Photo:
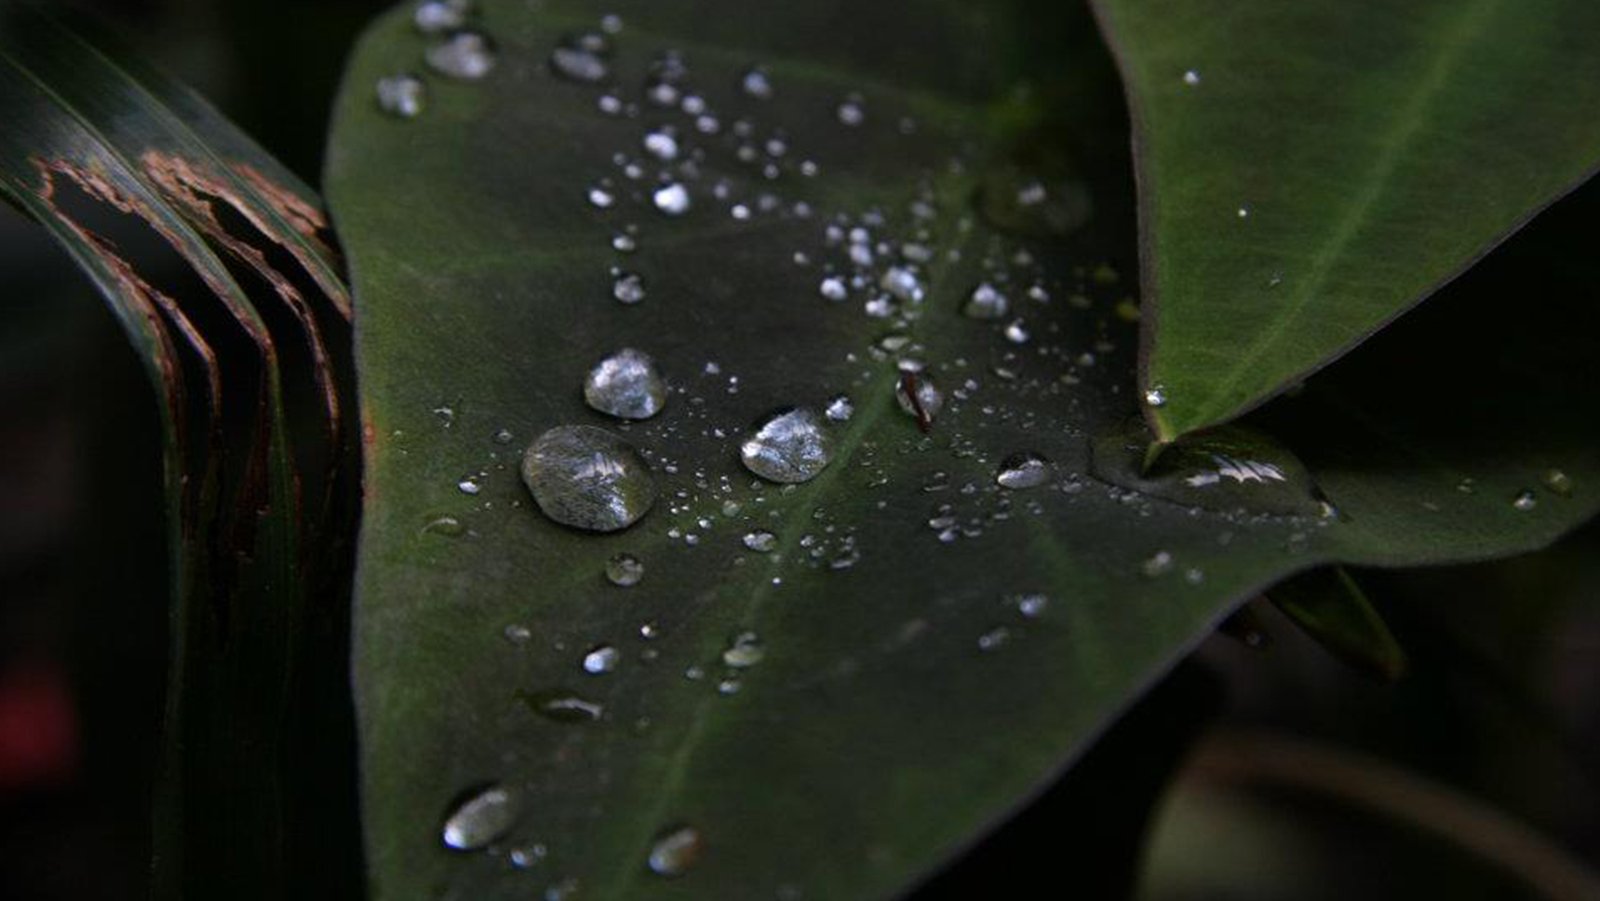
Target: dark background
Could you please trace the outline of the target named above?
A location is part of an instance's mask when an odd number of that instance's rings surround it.
[[[1500,866],[1469,850],[1477,840],[1495,841],[1495,825],[1459,815],[1464,806],[1491,810],[1502,826],[1529,827],[1547,852],[1597,866],[1600,854],[1600,529],[1592,524],[1544,553],[1497,563],[1396,573],[1357,573],[1410,655],[1411,671],[1396,684],[1381,682],[1332,658],[1264,603],[1252,604],[1270,640],[1264,650],[1218,635],[1149,697],[1059,786],[921,891],[925,898],[977,898],[1027,886],[1026,897],[1114,897],[1131,891],[1146,899],[1538,897],[1539,864]],[[164,676],[166,595],[156,412],[142,370],[99,299],[43,233],[8,210],[0,209],[0,597],[0,900],[143,898],[149,855],[148,801]],[[327,113],[345,55],[365,21],[388,4],[377,0],[103,0],[84,4],[150,58],[195,87],[305,180],[316,186]],[[1227,761],[1236,744],[1284,735],[1337,755],[1366,754],[1447,798],[1431,829],[1379,812],[1347,791],[1318,789],[1315,772],[1297,785]],[[1358,765],[1376,793],[1395,790],[1387,769]]]

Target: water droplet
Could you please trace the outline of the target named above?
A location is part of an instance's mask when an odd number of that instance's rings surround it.
[[[637,241],[633,235],[623,232],[619,232],[612,237],[611,241],[611,245],[614,250],[620,253],[633,253],[637,248]]]
[[[643,149],[653,157],[659,160],[669,162],[676,159],[679,154],[679,145],[674,130],[666,126],[647,131],[642,141]]]
[[[848,288],[843,278],[836,276],[830,276],[823,279],[819,286],[819,292],[824,299],[837,302],[848,298]]]
[[[582,659],[582,666],[585,672],[595,675],[613,672],[620,660],[620,653],[615,647],[608,645],[599,645],[588,652]]]
[[[644,564],[634,555],[626,553],[619,553],[610,558],[607,562],[605,568],[606,578],[614,585],[621,587],[631,587],[638,584],[643,578],[645,571]]]
[[[1534,493],[1530,490],[1523,490],[1516,495],[1512,501],[1512,506],[1519,511],[1530,511],[1536,508],[1538,501]]]
[[[1090,219],[1092,204],[1087,188],[1080,180],[1063,177],[1044,178],[1011,166],[997,166],[985,172],[978,198],[980,212],[986,221],[1002,231],[1032,237],[1060,237],[1072,233]]]
[[[1197,86],[1201,81],[1200,73],[1196,70],[1191,69],[1184,72],[1182,78],[1185,85],[1192,86]]]
[[[476,478],[472,476],[467,476],[459,480],[457,484],[458,490],[467,495],[476,495],[480,493],[481,487]]]
[[[646,292],[642,277],[633,273],[623,272],[618,274],[613,283],[612,290],[613,297],[620,302],[626,304],[637,304],[646,298]]]
[[[427,0],[418,4],[413,14],[413,22],[418,31],[424,34],[433,35],[459,28],[464,25],[471,10],[470,0]]]
[[[1164,406],[1167,401],[1167,397],[1164,386],[1156,385],[1148,389],[1145,393],[1144,397],[1145,401],[1148,406],[1158,408]]]
[[[1557,495],[1564,497],[1572,496],[1573,488],[1572,478],[1560,469],[1550,469],[1544,474],[1542,481],[1546,488]]]
[[[588,202],[597,209],[607,209],[615,204],[615,194],[604,184],[590,186],[586,194]]]
[[[745,438],[740,448],[741,459],[748,470],[763,478],[779,483],[800,483],[812,479],[826,467],[832,457],[834,441],[821,419],[812,409],[802,408],[782,408],[769,415]]]
[[[542,434],[525,452],[521,475],[541,510],[554,521],[577,528],[596,531],[617,531],[634,523],[650,509],[658,496],[655,481],[635,449],[621,438],[597,427],[568,425],[555,427]]]
[[[896,387],[896,399],[903,411],[917,419],[921,423],[931,424],[942,410],[944,402],[944,394],[927,374],[903,373]]]
[[[499,785],[492,785],[478,791],[460,803],[445,821],[442,832],[442,840],[447,847],[461,851],[474,851],[484,848],[506,833],[514,824],[520,812],[520,805],[516,796],[509,790]]]
[[[538,843],[532,844],[511,849],[508,853],[508,860],[515,867],[519,869],[526,869],[536,865],[547,856],[548,850],[545,845]]]
[[[1003,334],[1008,341],[1014,344],[1024,344],[1028,342],[1031,336],[1022,320],[1014,320],[1005,327]]]
[[[552,71],[562,78],[572,81],[591,84],[603,81],[609,76],[609,66],[605,59],[595,50],[574,44],[565,43],[553,49],[549,61]]]
[[[765,653],[758,636],[755,632],[748,631],[738,634],[721,655],[722,663],[733,668],[746,668],[753,667],[764,659]]]
[[[484,33],[468,30],[454,33],[442,41],[427,48],[424,55],[429,66],[440,73],[453,78],[465,80],[478,80],[489,74],[496,64],[496,53],[492,42]]]
[[[496,444],[503,445],[510,444],[514,439],[514,434],[510,429],[504,428],[500,428],[493,434],[492,439]]]
[[[661,834],[656,840],[649,853],[648,864],[651,871],[659,875],[671,877],[681,876],[693,866],[704,851],[704,840],[699,830],[691,826],[680,826]]]
[[[895,266],[886,270],[880,278],[879,283],[880,288],[901,301],[915,303],[919,303],[925,298],[925,288],[914,271],[908,268]]]
[[[861,125],[865,119],[865,111],[862,99],[857,95],[852,94],[839,104],[836,110],[838,121],[845,126],[854,127]]]
[[[741,89],[745,95],[762,100],[770,99],[773,95],[773,88],[766,70],[760,67],[752,67],[743,74],[741,81]]]
[[[1049,599],[1047,595],[1036,593],[1017,596],[1015,600],[1017,608],[1023,617],[1030,619],[1036,619],[1042,616],[1048,605]]]
[[[722,679],[718,682],[717,689],[718,693],[724,696],[730,696],[738,693],[742,687],[742,682],[737,678],[730,677]]]
[[[466,527],[457,517],[448,515],[433,517],[423,526],[422,531],[426,533],[435,534],[451,537],[458,537],[466,533]]]
[[[673,182],[657,188],[653,193],[652,198],[655,207],[664,214],[675,217],[685,214],[691,207],[691,198],[686,188],[681,183]]]
[[[972,291],[963,307],[962,313],[969,318],[984,320],[991,320],[1003,318],[1009,310],[1008,297],[986,282],[980,284]]]
[[[650,418],[660,412],[668,398],[664,379],[654,361],[647,353],[630,348],[623,348],[601,360],[589,371],[584,384],[584,399],[593,410],[623,419],[638,420]]]
[[[765,530],[753,530],[742,536],[742,542],[746,548],[759,553],[769,553],[777,547],[778,537],[772,532]]]
[[[825,416],[830,420],[836,422],[844,422],[850,420],[854,412],[853,402],[847,394],[839,394],[830,398],[825,409]]]
[[[508,624],[503,630],[503,634],[506,640],[514,644],[524,644],[531,640],[532,634],[531,629],[525,625],[519,624]]]
[[[378,104],[383,111],[400,118],[409,119],[420,115],[426,105],[426,86],[418,77],[406,73],[379,79],[376,86],[376,93]]]
[[[1001,626],[992,629],[979,636],[977,644],[981,651],[990,652],[998,650],[1010,640],[1010,632],[1006,627]]]
[[[1041,455],[1030,451],[1013,453],[1003,461],[995,481],[1003,487],[1014,489],[1023,489],[1036,487],[1048,481],[1051,474],[1049,461]]]
[[[1154,578],[1167,572],[1173,567],[1174,561],[1173,555],[1169,551],[1162,550],[1157,552],[1142,562],[1141,570],[1146,577]]]
[[[553,721],[565,723],[593,722],[600,719],[604,713],[603,705],[585,699],[570,692],[562,691],[550,692],[518,692],[518,697],[537,714]]]

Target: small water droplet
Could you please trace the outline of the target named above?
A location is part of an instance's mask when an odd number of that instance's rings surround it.
[[[736,694],[741,690],[742,686],[741,679],[730,677],[718,681],[717,690],[720,695],[729,696]]]
[[[531,630],[527,626],[520,624],[509,624],[503,628],[503,634],[506,640],[514,644],[524,644],[531,640],[532,634]]]
[[[510,444],[514,439],[514,434],[510,429],[504,428],[500,428],[493,434],[492,439],[496,444],[503,445]]]
[[[584,397],[587,404],[596,411],[623,419],[636,420],[648,419],[661,411],[667,399],[666,384],[653,359],[647,354],[632,348],[623,348],[608,356],[591,368],[584,382]]]
[[[829,276],[820,281],[819,292],[822,297],[828,300],[837,302],[847,299],[849,292],[844,279],[837,276]]]
[[[518,869],[525,869],[535,866],[547,856],[548,850],[545,845],[538,843],[532,844],[511,849],[507,856],[510,863]]]
[[[1018,610],[1024,618],[1036,619],[1043,615],[1049,603],[1049,599],[1047,595],[1039,593],[1033,593],[1016,596],[1015,601]]]
[[[658,494],[655,481],[635,449],[619,437],[594,426],[558,426],[543,433],[525,452],[521,469],[522,477],[544,515],[561,524],[593,531],[617,531],[634,523],[652,507]]]
[[[444,515],[432,518],[423,526],[422,531],[426,533],[442,535],[448,537],[458,537],[466,533],[466,527],[456,516]]]
[[[549,60],[551,70],[559,76],[570,81],[593,84],[604,81],[609,75],[609,65],[600,53],[575,43],[563,43],[552,50]]]
[[[620,253],[633,253],[637,248],[637,240],[633,235],[623,232],[619,232],[612,237],[611,241],[611,245],[614,250]]]
[[[1170,571],[1174,563],[1173,555],[1167,551],[1161,549],[1141,563],[1141,570],[1146,577],[1154,578]]]
[[[599,645],[588,652],[582,659],[582,666],[585,672],[595,675],[613,672],[620,661],[620,653],[615,647],[608,645]]]
[[[1531,490],[1523,490],[1516,495],[1512,501],[1512,506],[1519,511],[1530,511],[1536,508],[1538,503],[1537,498]]]
[[[509,790],[499,785],[492,785],[478,791],[460,803],[445,821],[442,831],[442,840],[447,847],[460,851],[473,851],[482,849],[506,833],[514,824],[520,812],[520,805],[516,796]]]
[[[496,52],[492,41],[482,32],[467,30],[455,32],[442,41],[427,48],[424,57],[429,66],[440,73],[453,78],[464,80],[477,80],[487,76],[496,64]]]
[[[704,840],[699,830],[691,826],[679,826],[659,835],[649,853],[648,864],[651,871],[659,875],[671,877],[681,876],[693,866],[704,851]]]
[[[612,290],[613,297],[619,302],[630,305],[642,302],[646,296],[646,290],[641,276],[633,273],[623,272],[618,274],[613,283]]]
[[[850,420],[854,412],[853,402],[847,394],[839,394],[830,398],[825,408],[825,416],[830,420],[836,422],[844,422]]]
[[[646,132],[642,141],[642,145],[645,151],[654,158],[666,162],[674,161],[679,156],[679,146],[675,132],[670,126],[663,126]]]
[[[991,320],[1003,318],[1009,310],[1008,298],[989,283],[985,282],[979,284],[970,294],[962,309],[963,314],[969,318],[984,320]]]
[[[1192,86],[1197,86],[1201,81],[1200,73],[1197,70],[1191,69],[1184,72],[1182,78],[1185,85]]]
[[[467,476],[459,480],[457,484],[458,490],[467,495],[476,495],[480,493],[481,487],[475,476]]]
[[[762,100],[770,99],[773,95],[773,88],[767,71],[759,66],[746,70],[741,79],[741,89],[745,95]]]
[[[673,182],[657,188],[653,193],[652,198],[654,206],[661,212],[669,216],[681,216],[691,208],[691,199],[687,190],[681,183]]]
[[[1566,473],[1559,469],[1549,469],[1542,478],[1542,482],[1547,489],[1556,494],[1563,497],[1570,497],[1573,491],[1573,481]]]
[[[590,701],[570,692],[561,691],[549,692],[518,692],[518,696],[528,707],[541,716],[557,722],[568,723],[590,722],[599,720],[605,714],[603,705]]]
[[[1030,340],[1031,336],[1022,320],[1014,320],[1006,326],[1003,333],[1006,339],[1013,344],[1025,344]]]
[[[598,209],[607,209],[615,204],[615,196],[608,186],[602,183],[590,187],[587,191],[586,196],[590,205]]]
[[[383,111],[400,118],[407,119],[414,118],[422,113],[426,105],[426,85],[418,78],[409,74],[400,74],[379,79],[376,86],[376,93],[378,104]]]
[[[927,374],[903,373],[896,387],[896,399],[901,409],[918,420],[920,424],[933,422],[943,409],[944,394]]]
[[[740,448],[742,463],[753,473],[768,480],[781,483],[798,483],[808,481],[820,473],[828,464],[833,454],[834,440],[820,417],[810,408],[782,408],[767,416],[743,441]]]
[[[1051,474],[1049,461],[1040,454],[1029,451],[1013,453],[1003,461],[996,477],[996,482],[1003,487],[1014,489],[1023,489],[1036,487],[1048,481]]]
[[[464,25],[471,11],[471,3],[467,0],[427,0],[416,5],[413,15],[413,23],[419,32],[429,35],[440,34],[460,27]]]
[[[765,530],[753,530],[742,536],[742,542],[747,549],[760,553],[768,553],[775,549],[779,538],[772,532]]]
[[[634,555],[626,553],[618,553],[608,560],[605,567],[606,578],[614,585],[621,587],[631,587],[638,584],[643,578],[645,571],[644,564]]]
[[[997,651],[1010,640],[1010,632],[1006,627],[1001,626],[992,629],[979,636],[977,643],[980,651],[987,652]]]
[[[723,652],[721,658],[725,665],[738,669],[753,667],[764,659],[765,653],[758,636],[755,632],[747,631],[737,635]]]
[[[839,104],[836,110],[837,119],[842,124],[849,127],[855,127],[861,125],[865,119],[865,109],[861,96],[852,94]]]
[[[915,272],[909,268],[896,266],[886,270],[880,278],[879,287],[901,301],[915,303],[920,303],[925,297],[925,288]]]
[[[1160,385],[1154,385],[1145,392],[1144,398],[1147,406],[1158,408],[1164,406],[1167,401],[1167,395],[1164,387]]]

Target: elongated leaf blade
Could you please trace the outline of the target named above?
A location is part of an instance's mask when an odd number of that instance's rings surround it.
[[[1587,178],[1600,162],[1600,123],[1586,113],[1600,98],[1600,8],[1583,0],[1311,3],[1097,0],[1096,8],[1121,65],[1132,109],[1140,187],[1145,333],[1141,386],[1165,400],[1145,411],[1157,432],[1167,439],[1236,417],[1334,359],[1464,270],[1542,208]]]
[[[1312,387],[1269,425],[1316,435],[1296,450],[1244,431],[1173,449],[1146,475],[1133,391],[1136,335],[1118,278],[1133,249],[1114,202],[1127,195],[1125,157],[1096,155],[1096,137],[1120,143],[1094,98],[1106,83],[1088,24],[1056,7],[786,4],[765,9],[660,0],[636,3],[484,3],[477,23],[497,49],[492,71],[476,81],[431,72],[407,7],[380,20],[361,42],[347,74],[329,153],[328,194],[354,274],[368,470],[358,576],[356,670],[370,875],[377,898],[672,897],[887,897],[903,892],[1058,773],[1136,696],[1243,599],[1285,575],[1333,559],[1399,565],[1507,552],[1547,541],[1595,509],[1600,462],[1572,451],[1594,436],[1580,416],[1519,433],[1520,454],[1468,441],[1422,461],[1410,436],[1361,431],[1342,405],[1371,403],[1361,379]],[[634,527],[611,535],[586,534],[544,518],[518,476],[524,448],[549,428],[572,423],[609,429],[648,456],[661,499]],[[854,404],[821,475],[788,488],[759,480],[740,464],[740,444],[754,420],[785,404],[823,405],[840,392]],[[672,387],[658,417],[629,425],[587,408],[581,385],[590,366],[625,345],[651,353]],[[553,75],[552,52],[599,28],[603,12],[621,17],[598,85]],[[946,391],[926,435],[894,399],[902,365]],[[408,72],[425,84],[424,108],[411,119],[383,111],[377,82]],[[1557,461],[1577,487],[1524,512],[1509,498]],[[1027,450],[1050,461],[1036,488],[997,485],[1010,455]],[[1010,297],[1008,317],[974,321],[961,311],[985,279]],[[912,267],[927,296],[877,306],[889,268]],[[610,584],[606,564],[623,553],[645,565],[636,586]],[[692,207],[676,218],[656,208],[656,187],[683,184]],[[643,299],[620,304],[613,268],[642,277]],[[687,69],[667,91],[651,75],[672,50]],[[677,158],[651,157],[646,136],[671,125]],[[743,90],[750,65],[764,67],[770,99]],[[1039,98],[1072,95],[1084,101],[1047,115]],[[1579,385],[1548,402],[1583,403]],[[482,826],[484,804],[511,814]],[[1467,471],[1480,490],[1455,491]]]

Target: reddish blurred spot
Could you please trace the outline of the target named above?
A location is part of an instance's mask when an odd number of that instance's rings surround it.
[[[57,786],[69,781],[76,771],[78,752],[78,726],[66,678],[55,664],[39,661],[16,662],[0,675],[0,793],[25,789]]]

